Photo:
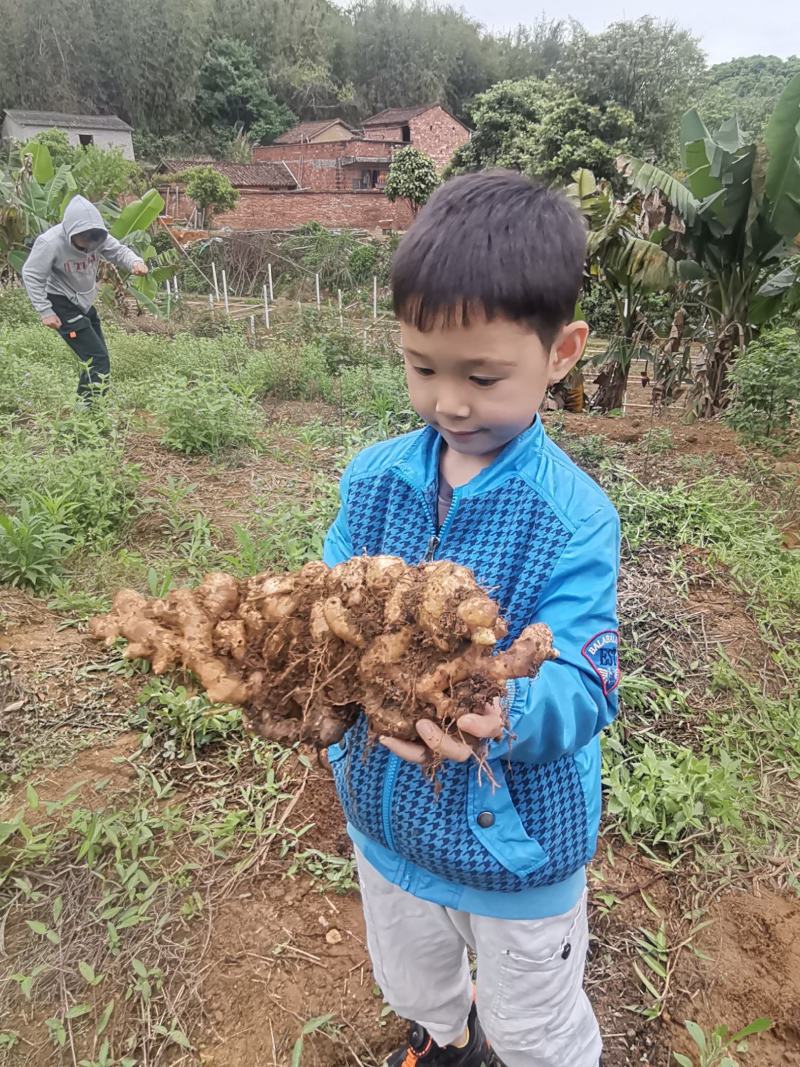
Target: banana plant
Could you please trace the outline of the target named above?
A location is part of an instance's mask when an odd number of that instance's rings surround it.
[[[708,346],[705,370],[696,384],[695,407],[698,414],[713,415],[727,403],[729,369],[754,332],[800,298],[800,275],[791,260],[800,245],[800,74],[787,84],[767,125],[762,145],[743,136],[736,117],[726,121],[713,136],[694,109],[686,112],[681,122],[681,157],[686,176],[684,182],[640,159],[624,156],[619,165],[635,190],[647,196],[657,193],[669,203],[675,231],[682,231],[678,244],[681,253],[696,261],[703,275],[698,290],[713,323],[713,336]]]
[[[575,172],[567,193],[585,217],[588,227],[587,245],[589,268],[592,275],[609,293],[616,308],[618,331],[606,351],[592,361],[604,364],[599,376],[599,386],[591,405],[606,412],[622,406],[629,371],[633,358],[649,358],[648,337],[652,332],[641,314],[641,306],[647,291],[665,291],[698,276],[698,265],[689,259],[679,260],[664,248],[673,233],[663,222],[659,205],[652,200],[646,204],[637,192],[617,200],[609,181],[598,182],[590,170],[582,169]]]

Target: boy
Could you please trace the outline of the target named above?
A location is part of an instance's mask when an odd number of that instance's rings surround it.
[[[602,1046],[598,1026],[582,985],[588,939],[584,867],[595,851],[601,805],[599,732],[616,714],[618,517],[602,491],[547,439],[537,413],[548,386],[564,378],[582,354],[589,327],[572,319],[584,266],[585,232],[577,212],[558,194],[507,171],[451,179],[433,196],[400,245],[392,273],[410,399],[427,428],[369,448],[352,462],[342,477],[340,511],[327,537],[324,558],[331,565],[357,554],[394,554],[411,563],[443,557],[467,566],[500,603],[511,641],[532,621],[548,623],[560,656],[534,679],[510,682],[506,703],[508,729],[500,705],[458,720],[462,731],[487,740],[491,777],[480,770],[468,747],[427,720],[418,722],[419,745],[388,739],[370,745],[363,717],[328,754],[357,856],[370,955],[385,998],[397,1014],[412,1021],[408,1044],[387,1057],[387,1067],[478,1067],[501,1060],[505,1067],[597,1067]],[[431,750],[443,757],[435,788],[419,765]],[[476,995],[470,979],[467,946],[477,954]]]
[[[134,252],[109,235],[98,209],[83,196],[75,196],[66,207],[62,223],[55,225],[37,238],[22,270],[22,278],[30,300],[45,326],[56,330],[84,364],[78,387],[79,398],[86,404],[97,391],[104,391],[110,371],[109,355],[94,302],[96,296],[98,256],[136,275],[146,275],[148,271],[144,261]]]

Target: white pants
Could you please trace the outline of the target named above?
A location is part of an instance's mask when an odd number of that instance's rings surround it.
[[[598,1024],[582,985],[588,941],[588,928],[585,895],[568,913],[539,920],[513,920],[485,917],[454,910],[419,899],[385,880],[356,849],[369,950],[376,979],[387,1002],[399,1016],[423,1025],[439,1045],[445,1045],[463,1035],[474,992],[467,957],[467,945],[477,954],[477,1008],[481,1024],[493,1048],[506,1067],[597,1067],[602,1047]]]

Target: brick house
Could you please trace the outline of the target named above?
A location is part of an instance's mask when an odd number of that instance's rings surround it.
[[[395,108],[384,110],[363,122],[363,136],[368,139],[400,146],[412,145],[430,156],[440,170],[445,167],[458,147],[469,141],[469,129],[438,104],[413,108]]]
[[[240,230],[257,229],[290,229],[313,220],[332,228],[358,228],[376,232],[406,229],[413,218],[407,204],[392,204],[377,190],[364,195],[347,189],[334,193],[328,190],[300,189],[291,164],[280,161],[265,161],[248,164],[237,164],[206,159],[164,160],[157,169],[155,177],[158,189],[165,201],[165,216],[175,220],[187,221],[194,226],[200,225],[194,203],[186,194],[179,176],[187,170],[200,166],[210,166],[227,176],[239,193],[237,204],[231,211],[214,213],[214,227]]]
[[[257,161],[284,161],[296,176],[301,189],[332,192],[382,190],[395,152],[402,147],[413,145],[431,156],[439,169],[443,169],[457,148],[469,139],[469,130],[439,105],[421,107],[388,109],[366,120],[357,132],[338,118],[329,122],[302,123],[285,132],[270,145],[254,147],[253,158]]]
[[[233,211],[215,215],[215,226],[237,229],[288,229],[313,220],[332,228],[358,228],[374,231],[405,230],[413,220],[409,205],[402,202],[390,203],[382,192],[395,151],[410,144],[428,153],[442,170],[456,149],[469,139],[469,130],[438,104],[422,107],[386,110],[366,120],[362,129],[356,130],[339,118],[301,123],[280,135],[272,144],[253,148],[253,164],[241,165],[201,160],[168,160],[158,169],[167,176],[196,165],[211,165],[228,176],[239,191],[239,200]],[[173,188],[173,210],[168,206],[167,215],[189,218],[194,205]]]

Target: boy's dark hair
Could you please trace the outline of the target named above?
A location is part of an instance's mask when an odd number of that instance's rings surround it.
[[[499,317],[526,324],[549,348],[562,326],[572,319],[582,280],[586,251],[586,232],[580,213],[557,191],[534,183],[521,174],[504,169],[456,177],[438,188],[401,242],[394,259],[392,274],[394,310],[398,318],[426,332],[439,323],[467,325],[477,315],[492,319]]]

